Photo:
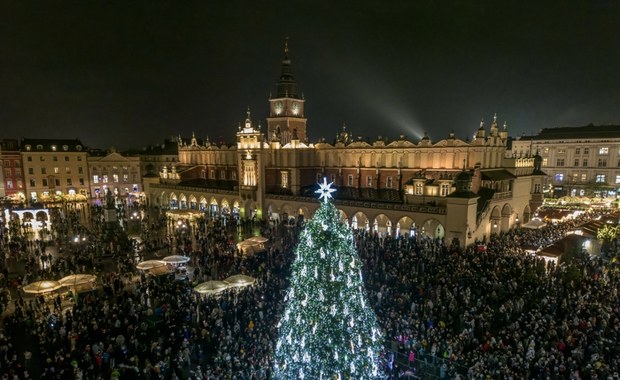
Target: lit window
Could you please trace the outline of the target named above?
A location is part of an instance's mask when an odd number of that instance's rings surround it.
[[[548,164],[548,158],[546,157],[543,158],[542,166],[547,166]]]
[[[581,182],[586,182],[587,178],[587,174],[586,173],[582,173],[581,176]]]
[[[129,181],[129,175],[127,174],[123,174],[123,182],[128,183]]]
[[[113,174],[113,181],[114,183],[118,183],[119,182],[119,178],[118,174]]]
[[[54,169],[54,174],[58,174],[59,172],[59,168],[57,167],[52,168]]]
[[[11,179],[8,179],[6,182],[6,188],[8,189],[12,189],[13,187],[13,183]]]
[[[66,174],[71,174],[71,168],[70,167],[66,167]]]
[[[108,175],[106,174],[104,175],[103,176],[102,182],[104,183],[108,183],[109,182],[108,179]]]
[[[98,182],[99,184],[99,176],[97,175],[93,175],[93,183],[97,184]]]
[[[393,184],[393,181],[391,176],[388,176],[386,179],[386,188],[392,188]]]
[[[600,147],[599,150],[599,154],[601,155],[605,155],[609,153],[609,148],[607,147]]]
[[[595,178],[595,182],[600,183],[604,183],[606,179],[606,175],[604,174],[597,174]]]
[[[557,173],[555,176],[555,181],[558,182],[562,182],[564,179],[564,174],[562,173]]]
[[[281,187],[284,188],[288,188],[289,184],[288,183],[288,172],[284,171],[282,171],[281,174]]]
[[[372,176],[367,176],[367,187],[372,187]]]
[[[616,175],[616,184],[620,183],[620,175]]]
[[[450,188],[450,184],[446,183],[442,183],[440,186],[440,195],[443,196],[447,196],[449,193]]]
[[[415,195],[422,195],[423,193],[423,183],[420,182],[416,182],[415,185],[415,189],[414,191]]]

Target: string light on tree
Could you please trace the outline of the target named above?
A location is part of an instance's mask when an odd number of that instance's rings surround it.
[[[286,304],[279,328],[279,338],[276,344],[273,379],[364,379],[375,380],[385,378],[379,369],[379,358],[382,340],[373,310],[367,306],[365,290],[361,274],[361,262],[357,257],[351,230],[341,218],[340,213],[331,201],[336,190],[324,178],[317,191],[321,204],[313,218],[306,223],[295,251],[296,257],[291,269],[290,288],[285,299]]]

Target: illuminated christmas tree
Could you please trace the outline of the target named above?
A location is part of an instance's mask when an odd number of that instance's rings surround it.
[[[345,222],[341,220],[340,213],[330,201],[333,188],[324,180],[317,192],[323,200],[320,207],[301,233],[292,270],[291,285],[286,295],[284,312],[279,322],[279,338],[276,345],[274,373],[274,379],[382,379],[378,361],[381,348],[381,337],[374,312],[366,300],[361,271],[361,263],[355,250],[352,232]]]

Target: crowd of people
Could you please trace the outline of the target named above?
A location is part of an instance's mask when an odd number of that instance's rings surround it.
[[[0,333],[0,373],[7,379],[258,379],[270,379],[279,317],[282,311],[299,229],[252,220],[232,221],[204,220],[183,231],[175,230],[172,221],[162,216],[150,219],[142,225],[144,253],[137,254],[140,259],[163,248],[166,253],[181,252],[191,255],[191,275],[185,280],[151,276],[136,270],[134,252],[130,255],[106,246],[116,265],[104,274],[95,254],[102,247],[72,249],[59,238],[78,230],[86,234],[92,219],[72,216],[57,222],[56,244],[65,251],[42,262],[44,243],[3,236],[2,250],[5,258],[17,256],[27,264],[18,286],[30,281],[98,268],[101,288],[75,297],[69,305],[57,296],[28,298],[16,291],[11,312],[5,312]],[[421,236],[388,237],[368,231],[355,231],[355,241],[363,266],[368,298],[377,315],[385,341],[385,351],[381,359],[388,378],[549,379],[618,379],[620,364],[620,300],[618,293],[620,274],[614,260],[620,245],[610,244],[603,256],[576,255],[572,260],[555,265],[522,251],[525,245],[544,246],[562,238],[571,228],[593,215],[536,230],[514,229],[483,242],[487,250],[452,247],[441,241]],[[218,296],[203,296],[193,291],[194,284],[211,279],[219,280],[242,272],[258,279],[252,287],[221,292]],[[270,238],[269,250],[246,256],[237,251],[237,239],[257,231]],[[5,264],[3,282],[10,276]]]

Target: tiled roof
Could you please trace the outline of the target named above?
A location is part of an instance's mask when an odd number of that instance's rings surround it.
[[[542,129],[537,135],[531,136],[522,136],[519,140],[550,140],[585,139],[616,138],[620,138],[620,125],[604,125],[600,126],[588,125],[589,126],[575,127],[568,127],[546,128]]]
[[[21,140],[21,151],[28,151],[26,146],[31,146],[29,151],[34,152],[40,151],[41,152],[86,152],[87,148],[83,145],[81,141],[77,139],[31,139],[25,138]]]

